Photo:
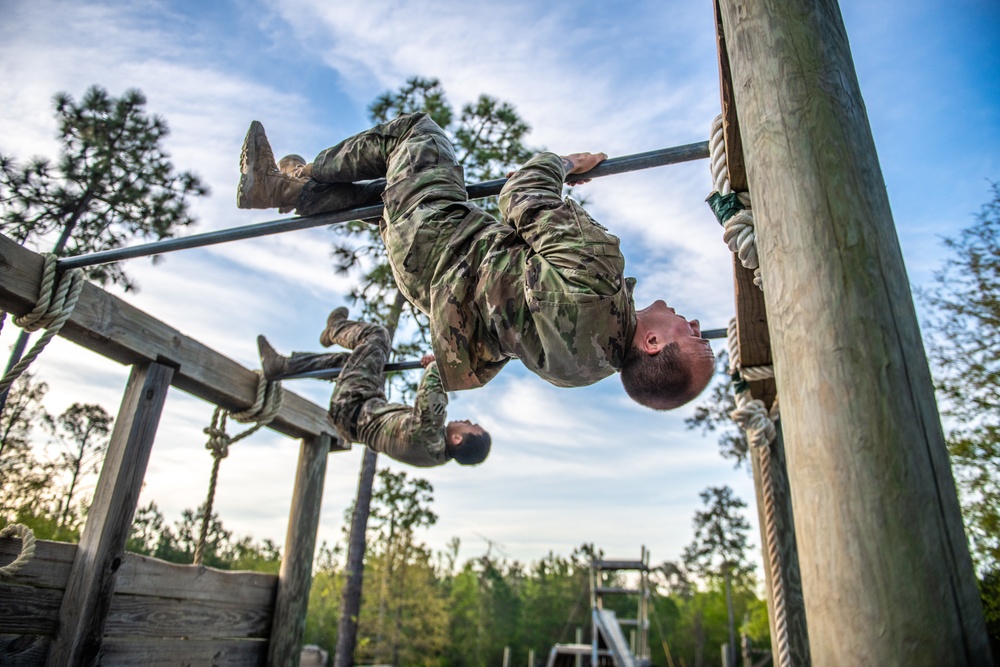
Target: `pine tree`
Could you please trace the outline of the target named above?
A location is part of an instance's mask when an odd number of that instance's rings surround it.
[[[71,527],[71,517],[75,514],[76,519],[83,516],[89,503],[83,503],[79,508],[74,508],[74,503],[80,494],[82,481],[85,477],[96,473],[99,469],[106,451],[113,417],[98,404],[88,404],[74,403],[56,419],[60,451],[56,471],[67,474],[69,479],[65,486],[59,519],[59,526],[64,528]]]
[[[684,549],[683,560],[688,570],[701,576],[723,581],[724,585],[729,629],[729,664],[734,665],[736,657],[735,619],[732,598],[732,584],[746,581],[754,569],[747,556],[749,523],[741,513],[746,503],[734,495],[730,486],[708,488],[699,495],[707,509],[695,513],[693,521],[695,535],[691,544]]]
[[[78,103],[65,92],[53,97],[61,152],[55,165],[41,156],[19,165],[13,157],[0,155],[0,230],[19,243],[40,247],[48,245],[57,256],[69,256],[116,248],[136,239],[163,240],[195,221],[188,209],[189,197],[204,195],[209,191],[192,172],[175,173],[161,142],[169,133],[165,119],[145,112],[146,97],[134,88],[116,99],[99,86],[90,87]],[[117,284],[128,290],[136,287],[117,263],[87,268],[88,278],[102,285]]]

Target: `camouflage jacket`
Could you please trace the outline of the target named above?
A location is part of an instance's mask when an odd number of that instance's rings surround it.
[[[618,239],[590,217],[578,203],[561,197],[565,173],[561,158],[553,153],[542,153],[532,158],[509,179],[500,195],[501,223],[474,205],[461,203],[468,211],[451,234],[436,264],[425,269],[432,275],[414,276],[410,299],[430,317],[433,348],[446,391],[480,387],[494,377],[510,358],[519,358],[528,369],[557,387],[589,386],[619,370],[635,331],[635,311],[630,290],[635,282],[624,278],[624,262]]]
[[[446,451],[445,431],[448,397],[442,386],[440,374],[436,363],[431,363],[425,370],[418,388],[413,406],[396,403],[386,403],[372,410],[362,410],[357,429],[358,440],[377,452],[383,453],[398,461],[419,467],[430,467],[445,464],[450,458]]]

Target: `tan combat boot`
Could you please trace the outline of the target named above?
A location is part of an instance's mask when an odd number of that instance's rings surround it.
[[[259,354],[263,373],[266,380],[271,381],[279,380],[284,376],[289,374],[289,362],[288,358],[278,354],[263,335],[259,335],[257,339]]]
[[[346,307],[342,306],[333,310],[329,315],[327,321],[327,326],[320,335],[320,344],[324,347],[330,347],[338,342],[337,338],[334,334],[334,328],[339,322],[347,319],[349,311]]]
[[[241,155],[241,174],[237,196],[237,207],[244,209],[258,209],[279,208],[280,213],[294,210],[299,194],[308,179],[290,176],[279,171],[262,125],[257,121],[253,121],[244,140]]]

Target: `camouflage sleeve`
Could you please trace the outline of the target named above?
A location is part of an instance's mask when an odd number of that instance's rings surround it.
[[[561,190],[565,174],[562,159],[553,153],[541,153],[531,159],[507,181],[501,193],[499,202],[502,215],[537,254],[528,276],[537,280],[528,287],[538,290],[567,293],[582,292],[590,294],[613,295],[620,291],[624,260],[619,249],[619,239],[590,217],[582,207],[571,199],[561,199]]]
[[[433,362],[425,369],[414,401],[411,439],[414,443],[431,449],[430,454],[444,456],[443,447],[443,433],[447,416],[448,397],[442,383],[437,363]]]

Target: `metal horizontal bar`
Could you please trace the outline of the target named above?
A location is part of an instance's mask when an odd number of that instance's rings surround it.
[[[595,590],[595,594],[599,595],[610,594],[625,594],[636,595],[644,593],[641,589],[632,589],[620,587],[597,587]]]
[[[357,208],[299,217],[281,219],[199,234],[59,259],[56,268],[63,270],[104,264],[128,259],[211,245],[351,221],[377,219],[382,215],[383,207],[380,203]],[[587,173],[571,175],[572,180],[589,179],[690,161],[709,157],[708,141],[608,159]],[[478,199],[499,194],[507,179],[497,179],[467,186],[470,199]]]
[[[634,560],[599,560],[592,563],[593,568],[605,570],[649,570],[648,565],[642,561]]]
[[[331,368],[302,372],[276,378],[280,380],[301,379],[332,379],[337,377],[342,372],[343,368]],[[383,368],[385,372],[390,372],[417,369],[422,367],[420,361],[406,361],[400,362],[387,363]]]
[[[275,378],[279,380],[310,379],[332,379],[338,377],[343,368],[329,368],[292,374]],[[388,363],[384,366],[384,372],[392,372],[417,369],[422,367],[419,360]],[[718,338],[725,338],[727,334],[727,329],[715,329],[702,332],[702,336],[707,339]],[[614,566],[601,564],[594,565],[606,569],[649,569],[637,561],[637,566],[625,565]],[[606,563],[620,563],[618,562],[606,561]]]

